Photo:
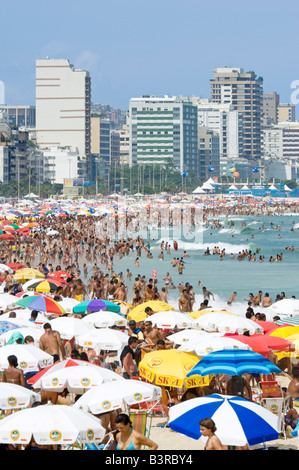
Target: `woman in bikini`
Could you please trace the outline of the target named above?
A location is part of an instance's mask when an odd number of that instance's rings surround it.
[[[115,419],[115,424],[117,431],[116,437],[115,438],[117,443],[116,450],[140,450],[142,446],[149,447],[149,450],[154,450],[158,449],[158,445],[153,441],[148,438],[142,434],[136,431],[132,428],[132,424],[128,415],[124,413],[120,413]]]
[[[3,370],[3,376],[2,380],[3,382],[15,384],[20,385],[25,387],[25,380],[23,372],[21,369],[17,369],[18,363],[17,357],[14,355],[8,356],[8,368]]]

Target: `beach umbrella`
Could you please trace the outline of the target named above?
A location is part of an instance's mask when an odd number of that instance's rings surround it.
[[[295,326],[299,326],[299,315],[297,315],[293,317],[284,317],[283,319],[279,320],[276,321],[277,325],[286,325]]]
[[[59,332],[62,339],[69,340],[80,335],[90,332],[94,328],[87,323],[84,323],[81,319],[72,317],[66,317],[62,316],[49,321],[50,324],[53,330]]]
[[[177,332],[169,335],[167,337],[168,340],[174,342],[174,344],[179,345],[183,344],[190,340],[193,340],[200,341],[202,338],[207,336],[209,339],[212,335],[213,334],[203,331],[204,330],[188,329],[184,329],[182,330]]]
[[[187,379],[189,371],[193,369],[198,362],[198,357],[192,353],[180,351],[180,352],[176,349],[170,349],[168,350],[159,350],[148,353],[146,353],[139,363],[138,368],[140,377],[142,377],[151,383],[161,386],[180,388],[185,384],[186,388],[196,387],[209,384],[209,380],[199,376],[197,373],[193,374],[191,378]]]
[[[37,327],[17,327],[17,328],[11,331],[7,331],[3,333],[0,333],[0,344],[1,346],[7,344],[8,342],[11,338],[13,333],[21,335],[25,340],[26,335],[27,336],[31,336],[34,340],[35,345],[38,346],[39,344],[39,340],[44,331]]]
[[[212,352],[201,359],[187,375],[188,376],[196,374],[203,376],[210,374],[224,374],[232,376],[235,375],[241,375],[246,373],[251,374],[263,374],[267,375],[273,373],[281,373],[281,370],[269,360],[260,354],[250,350],[232,349],[230,350],[225,350]]]
[[[85,323],[87,323],[92,326],[98,328],[117,326],[124,326],[128,325],[126,319],[122,316],[114,312],[106,311],[102,311],[98,312],[94,312],[86,315],[82,320]]]
[[[12,308],[14,305],[15,300],[16,302],[16,297],[13,295],[6,293],[2,294],[0,294],[0,310],[5,310],[8,308]]]
[[[70,367],[64,368],[45,375],[40,379],[40,382],[42,390],[62,392],[66,387],[70,393],[83,394],[88,390],[96,386],[105,382],[116,381],[118,382],[118,387],[121,388],[122,384],[125,379],[121,376],[110,370],[87,362],[87,365]]]
[[[41,293],[33,291],[22,291],[15,295],[15,297],[17,297],[19,299],[23,298],[25,295],[25,297],[29,296],[38,295],[42,295]]]
[[[65,280],[69,278],[72,278],[72,275],[65,271],[61,270],[57,271],[55,271],[47,275],[47,278],[51,279],[54,278],[62,278],[60,279]]]
[[[277,315],[284,314],[291,316],[294,315],[299,315],[299,299],[294,299],[290,298],[292,299],[283,299],[276,302],[269,307],[267,308],[267,312],[272,313]]]
[[[0,385],[0,410],[10,410],[29,407],[34,403],[38,402],[42,399],[39,394],[24,387],[16,384],[1,382]]]
[[[187,315],[194,319],[197,319],[202,316],[206,314],[206,313],[210,313],[215,312],[219,313],[219,311],[217,310],[210,309],[206,309],[204,310],[194,311],[187,313]],[[223,311],[226,313],[230,313],[230,312]],[[231,313],[232,315],[236,315],[232,313]]]
[[[0,369],[4,369],[8,367],[8,362],[7,358],[11,355],[15,355],[18,360],[18,366],[24,373],[38,370],[43,368],[54,362],[53,361],[53,356],[50,355],[43,351],[38,347],[34,345],[20,344],[15,343],[0,347]]]
[[[73,313],[73,308],[79,304],[80,302],[74,298],[65,298],[61,301],[58,301],[58,304],[64,309],[66,313]]]
[[[140,381],[132,380],[125,380],[120,385],[117,381],[104,383],[89,390],[80,397],[73,406],[86,412],[89,412],[96,415],[118,409],[123,409],[129,406],[150,401],[159,401],[162,395],[161,388],[152,384]]]
[[[261,327],[262,327],[264,334],[268,332],[273,330],[273,329],[277,327],[276,323],[268,321],[264,321],[256,320],[254,321]]]
[[[76,359],[66,358],[68,359],[61,360],[51,364],[35,374],[34,376],[29,379],[28,378],[28,383],[30,383],[35,388],[41,388],[41,378],[47,375],[64,368],[69,367],[79,366],[79,365],[83,366],[87,366],[91,364],[91,363],[82,360]]]
[[[23,298],[15,302],[15,305],[22,307],[26,307],[33,310],[34,309],[39,311],[44,312],[61,315],[66,313],[62,307],[52,298],[41,295],[36,295],[38,296],[34,296]]]
[[[268,333],[264,336],[274,336],[283,338],[287,339],[286,338],[294,334],[299,333],[299,326],[287,325],[283,325],[281,326],[277,325],[272,331],[266,332]]]
[[[130,304],[127,302],[116,300],[111,301],[120,307],[120,309],[119,313],[127,316],[127,315],[134,307]]]
[[[164,311],[155,313],[152,315],[150,315],[150,321],[159,328],[167,329],[171,329],[176,327],[180,329],[185,328],[192,328],[194,324],[194,320],[185,314],[178,312],[170,310],[171,311]]]
[[[6,444],[10,443],[15,444],[28,444],[33,437],[37,445],[70,445],[79,440],[80,443],[100,443],[105,435],[105,429],[102,427],[100,419],[72,407],[64,405],[55,406],[49,405],[41,405],[37,407],[25,409],[4,418],[0,423],[0,442]]]
[[[35,269],[31,268],[24,268],[16,271],[12,279],[22,282],[33,279],[41,278],[45,278],[45,275],[39,271]]]
[[[13,311],[16,315],[15,319],[10,317],[10,316],[12,312],[7,312],[1,315],[1,318],[6,320],[11,321],[11,319],[20,326],[25,327],[34,327],[34,326],[38,327],[48,321],[48,319],[42,312],[38,312],[37,318],[34,322],[30,320],[32,310],[25,308],[22,308],[18,309],[14,309]]]
[[[211,418],[215,423],[217,429],[215,433],[223,445],[244,446],[247,444],[252,445],[278,439],[280,434],[277,416],[270,411],[256,403],[241,397],[227,395],[213,394],[209,396],[191,399],[170,408],[168,425],[172,430],[183,434],[194,439],[199,439],[201,435],[199,421],[206,418]]]
[[[6,271],[10,273],[10,274],[14,272],[12,268],[7,265],[0,263],[0,273],[4,273]]]
[[[19,325],[15,323],[5,320],[1,320],[0,323],[0,335],[1,335],[12,330],[19,328]]]
[[[0,235],[0,239],[5,240],[14,240],[15,237],[11,234],[5,233],[1,233]]]
[[[195,325],[197,328],[201,328],[207,331],[217,331],[223,333],[237,333],[241,334],[248,330],[250,334],[262,334],[263,330],[257,323],[249,319],[236,315],[232,315],[228,313],[222,312],[211,312],[202,316],[197,319]]]
[[[112,302],[109,301],[104,299],[91,299],[93,300],[88,300],[81,302],[73,308],[73,312],[76,313],[86,313],[87,311],[91,312],[95,312],[103,310],[106,310],[118,313],[120,310],[120,306],[117,305]]]
[[[111,350],[116,351],[121,349],[128,344],[128,335],[122,332],[115,329],[106,328],[102,328],[98,329],[94,328],[86,333],[81,335],[76,339],[79,345],[85,348],[89,348],[93,349],[97,348],[105,350]]]
[[[12,272],[14,272],[20,269],[26,268],[26,266],[20,263],[10,263],[6,265],[14,271]]]
[[[267,335],[254,335],[249,337],[244,335],[236,335],[234,338],[247,344],[252,347],[252,350],[257,352],[254,345],[261,344],[266,347],[275,352],[278,351],[290,351],[292,348],[290,341],[286,339],[278,337]]]
[[[178,348],[178,352],[179,351],[191,352],[199,357],[203,357],[212,352],[215,351],[227,349],[251,349],[250,346],[243,343],[239,341],[234,338],[228,337],[209,337],[205,336],[200,339],[197,338],[189,340],[183,344]]]
[[[156,300],[152,300],[143,303],[135,307],[128,313],[127,318],[128,320],[135,319],[135,315],[138,314],[145,314],[145,310],[148,306],[149,307],[155,312],[159,312],[171,310],[174,310],[174,307],[169,304],[168,303]]]
[[[63,286],[63,283],[59,281],[54,279],[50,280],[44,279],[46,280],[37,280],[31,283],[30,286],[27,286],[28,290],[34,290],[37,292],[57,292],[58,288]]]

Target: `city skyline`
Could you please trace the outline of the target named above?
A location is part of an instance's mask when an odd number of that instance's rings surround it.
[[[275,91],[279,94],[282,102],[291,102],[293,83],[299,80],[299,66],[293,58],[298,37],[296,21],[299,5],[294,1],[288,0],[281,6],[254,1],[250,3],[250,9],[234,0],[224,3],[218,0],[211,5],[196,0],[188,0],[182,4],[176,0],[153,0],[149,6],[135,0],[124,2],[117,0],[108,2],[89,0],[83,5],[78,3],[52,1],[50,6],[35,1],[28,5],[17,0],[12,8],[11,20],[3,22],[2,35],[6,45],[1,51],[0,79],[5,85],[5,100],[7,105],[35,105],[35,60],[48,58],[68,58],[75,68],[87,70],[91,76],[92,103],[108,104],[117,109],[128,109],[130,98],[147,94],[159,96],[173,95],[210,97],[210,82],[215,68],[225,66],[240,67],[247,71],[252,70],[264,79],[264,92]]]

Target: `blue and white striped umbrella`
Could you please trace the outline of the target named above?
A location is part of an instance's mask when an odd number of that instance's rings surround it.
[[[199,439],[201,435],[199,421],[206,418],[211,418],[215,423],[217,429],[215,433],[218,437],[223,445],[243,446],[247,444],[252,445],[278,439],[279,435],[278,416],[256,403],[245,399],[241,397],[214,394],[206,397],[194,398],[181,403],[170,408],[169,413],[169,426],[172,430],[183,434],[194,439]]]
[[[210,353],[200,360],[198,364],[187,374],[187,377],[194,375],[199,375],[204,376],[212,374],[240,375],[247,373],[252,374],[260,374],[281,373],[282,371],[272,362],[260,354],[250,350],[234,349],[226,349],[228,350],[215,351]]]

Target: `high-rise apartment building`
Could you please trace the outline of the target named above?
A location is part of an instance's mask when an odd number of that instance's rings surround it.
[[[89,72],[76,69],[65,59],[36,60],[36,138],[37,144],[40,148],[61,147],[75,147],[81,157],[86,158],[87,168],[87,173],[90,162],[90,120],[91,98],[91,82]]]
[[[263,125],[265,126],[278,123],[277,122],[277,111],[280,100],[279,94],[275,92],[266,92],[268,93],[263,93],[262,98],[262,105],[263,121]]]
[[[214,71],[214,78],[210,80],[211,90],[211,100],[216,103],[225,103],[230,104],[242,115],[243,123],[243,156],[249,159],[257,159],[261,157],[261,129],[262,107],[262,88],[263,82],[262,78],[257,78],[254,72],[250,72],[244,73],[244,70],[240,68],[216,68]]]
[[[198,143],[197,107],[191,103],[175,97],[166,96],[162,97],[148,96],[144,96],[140,98],[133,98],[130,100],[128,122],[130,130],[130,165],[137,164],[171,165],[178,171],[194,171],[198,173],[199,168]]]

